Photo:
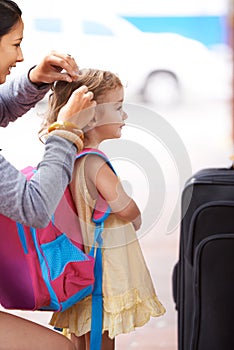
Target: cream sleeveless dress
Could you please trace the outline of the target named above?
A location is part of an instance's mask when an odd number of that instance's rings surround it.
[[[142,326],[148,322],[150,318],[160,316],[165,313],[165,309],[158,299],[154,288],[150,274],[145,262],[133,225],[117,218],[114,214],[110,214],[105,223],[105,229],[103,233],[103,313],[103,331],[108,331],[109,337],[113,338],[119,334],[128,333],[138,327]],[[95,202],[90,195],[86,183],[84,173],[84,165],[86,156],[85,156],[75,164],[74,178],[71,184],[71,188],[74,200],[78,210],[81,223],[82,234],[86,253],[88,253],[92,245],[93,239],[94,227],[91,221],[92,212]],[[90,331],[91,325],[91,297],[90,295],[64,312],[54,313],[50,322],[50,324],[59,328],[63,328],[66,334],[75,333],[78,337]]]

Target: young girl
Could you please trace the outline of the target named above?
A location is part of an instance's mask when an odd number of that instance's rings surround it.
[[[130,332],[148,322],[151,316],[156,317],[164,314],[165,310],[156,295],[135,231],[139,229],[141,224],[141,215],[139,209],[133,199],[129,197],[123,188],[119,179],[101,157],[97,155],[87,155],[76,161],[72,181],[70,186],[73,197],[81,222],[82,234],[86,252],[88,252],[92,244],[94,228],[91,220],[92,212],[98,193],[103,196],[111,208],[112,212],[105,222],[105,228],[103,235],[103,329],[102,349],[114,349],[114,339],[118,334]],[[45,124],[45,128],[55,121],[60,109],[66,102],[74,89],[84,84],[92,91],[97,104],[95,108],[95,115],[93,119],[84,129],[84,147],[97,149],[102,142],[108,139],[120,138],[127,116],[123,109],[124,91],[123,86],[119,78],[111,72],[92,69],[81,70],[77,83],[68,84],[59,81],[55,86],[50,101],[50,107]],[[51,320],[51,325],[62,328],[69,334],[79,350],[89,349],[89,335],[91,324],[91,295],[64,312],[54,314]]]

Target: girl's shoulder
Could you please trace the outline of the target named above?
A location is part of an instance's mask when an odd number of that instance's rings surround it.
[[[82,158],[84,156],[95,156],[99,157],[107,162],[109,161],[108,157],[107,156],[104,152],[96,148],[87,148],[89,147],[85,148],[80,152],[77,154],[77,158]]]
[[[95,148],[84,148],[77,156],[77,160],[78,162],[82,160],[83,158],[85,169],[93,170],[94,171],[99,169],[106,164],[114,171],[114,170],[106,154],[100,150]]]

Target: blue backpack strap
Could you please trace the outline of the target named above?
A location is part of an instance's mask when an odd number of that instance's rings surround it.
[[[100,223],[103,223],[105,220],[109,215],[111,211],[111,209],[108,204],[103,197],[99,194],[99,195],[96,201],[92,216],[92,220],[96,225]],[[117,174],[116,173],[112,165],[106,156],[103,152],[97,149],[89,148],[84,148],[81,152],[77,154],[76,159],[78,159],[86,155],[91,154],[100,156],[101,158],[105,160],[105,161],[115,174]]]
[[[102,284],[102,236],[101,236],[104,226],[104,221],[102,224],[98,224],[95,229],[95,241],[97,241],[98,245],[96,249],[96,253],[94,269],[94,273],[95,279],[94,288],[92,294],[92,304],[91,323],[90,346],[90,350],[101,350],[102,341],[103,311],[103,307]]]
[[[116,174],[116,173],[112,165],[109,160],[103,152],[98,149],[92,148],[84,148],[83,150],[76,155],[76,159],[78,159],[82,157],[83,156],[90,154],[97,155],[104,159],[105,161],[109,166],[115,174]]]
[[[109,215],[111,211],[110,207],[103,197],[99,195],[94,208],[92,217],[92,221],[96,224],[94,236],[94,242],[91,250],[90,255],[94,256],[96,250],[95,264],[94,271],[95,280],[94,287],[92,295],[92,306],[91,325],[90,346],[90,350],[101,350],[102,338],[103,312],[102,282],[102,234],[104,227],[104,222]],[[97,155],[104,159],[105,161],[115,173],[115,171],[108,159],[102,152],[97,149],[86,148],[77,155],[77,158],[81,158],[83,156],[88,154],[92,154]]]

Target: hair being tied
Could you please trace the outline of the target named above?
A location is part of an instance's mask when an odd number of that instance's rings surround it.
[[[98,103],[102,103],[104,97],[107,92],[118,87],[122,87],[122,84],[118,76],[113,73],[109,71],[105,71],[96,69],[81,69],[77,81],[70,82],[60,81],[56,82],[52,88],[52,92],[49,98],[49,108],[44,121],[42,129],[46,128],[50,125],[57,120],[57,117],[60,110],[67,102],[73,91],[83,85],[87,86],[89,91],[92,91],[94,95],[94,99]]]

